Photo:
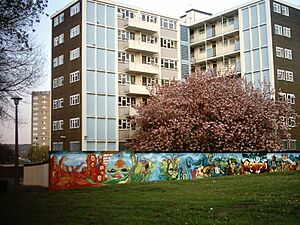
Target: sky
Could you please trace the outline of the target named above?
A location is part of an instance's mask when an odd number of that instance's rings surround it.
[[[179,18],[181,16],[185,14],[185,11],[192,8],[211,13],[213,14],[218,13],[242,4],[251,1],[249,0],[116,0],[115,2],[123,3],[129,5],[172,16]],[[42,16],[41,21],[36,27],[36,37],[39,43],[43,46],[48,62],[46,78],[44,83],[33,91],[43,91],[50,90],[51,64],[51,22],[50,17]],[[28,97],[24,97],[19,106],[20,127],[19,132],[19,144],[31,144],[31,98],[29,95]],[[5,121],[0,123],[0,143],[10,144],[14,143],[14,121]],[[49,0],[48,6],[45,13],[51,15],[73,0]],[[288,2],[300,6],[300,0],[285,0]]]

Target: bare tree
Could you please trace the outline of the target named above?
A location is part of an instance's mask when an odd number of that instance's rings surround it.
[[[252,85],[239,78],[233,74],[225,74],[225,76],[213,76],[210,74],[197,73],[187,78],[187,81],[174,83],[169,86],[155,87],[146,105],[138,106],[138,114],[133,121],[136,125],[137,131],[133,138],[126,145],[129,149],[147,151],[217,151],[268,151],[281,149],[281,139],[289,137],[289,128],[287,124],[282,122],[281,118],[293,116],[294,112],[289,104],[285,102],[276,101],[271,98],[272,94],[265,89],[259,90],[255,89]]]
[[[17,94],[22,95],[30,93],[30,89],[39,83],[45,75],[45,57],[42,51],[42,48],[37,45],[33,39],[31,34],[34,32],[34,24],[39,22],[40,16],[47,5],[47,0],[4,0],[0,2],[0,118],[3,119],[9,116],[8,112],[11,105],[10,97]]]

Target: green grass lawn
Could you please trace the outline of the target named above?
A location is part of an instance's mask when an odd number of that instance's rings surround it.
[[[55,192],[35,192],[31,191],[20,193],[17,197],[12,194],[0,193],[0,225],[12,224],[16,225],[23,224],[61,224],[78,224],[135,225],[158,224],[162,225],[173,224],[183,225],[190,224],[232,224],[236,225],[243,224],[273,224],[300,224],[300,171],[292,172],[252,175],[211,178],[189,181],[171,181],[116,185],[59,191]]]

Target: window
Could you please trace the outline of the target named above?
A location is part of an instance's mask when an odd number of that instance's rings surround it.
[[[130,75],[124,74],[119,74],[118,77],[118,83],[123,84],[130,84]]]
[[[157,17],[152,15],[150,15],[142,14],[142,21],[146,21],[152,23],[156,23],[157,21]]]
[[[71,17],[79,12],[80,12],[80,4],[78,1],[78,3],[71,7],[70,10],[70,15]]]
[[[292,59],[292,50],[288,49],[286,49],[284,50],[285,54],[285,58],[290,59]]]
[[[283,27],[283,36],[290,38],[291,38],[291,29],[287,27]]]
[[[63,142],[53,142],[53,146],[52,150],[55,151],[62,151],[63,149]]]
[[[273,11],[277,13],[281,13],[281,5],[277,3],[273,2]]]
[[[53,66],[54,68],[58,66],[58,58],[57,57],[53,59]]]
[[[274,25],[275,29],[275,34],[280,35],[282,35],[282,26],[276,24]]]
[[[286,101],[286,93],[284,93],[280,92],[279,94],[278,92],[278,100],[281,101]]]
[[[70,106],[76,105],[80,104],[80,94],[77,94],[70,96]]]
[[[80,142],[78,141],[70,141],[70,151],[80,151]]]
[[[80,25],[78,25],[70,29],[70,38],[72,38],[80,34]]]
[[[78,58],[79,58],[80,54],[80,48],[76,48],[76,49],[70,51],[70,61],[74,60]]]
[[[60,34],[59,37],[58,44],[60,44],[64,43],[64,34]]]
[[[286,71],[286,81],[293,82],[294,81],[293,76],[293,72],[290,71]]]
[[[149,86],[154,84],[158,84],[158,79],[154,78],[146,77],[142,77],[142,85],[145,86]]]
[[[295,104],[295,95],[293,94],[286,94],[287,103],[294,104]]]
[[[161,38],[161,47],[172,49],[176,49],[176,44],[177,42],[173,40],[167,39],[165,39]]]
[[[141,41],[143,42],[155,44],[157,43],[157,37],[149,35],[142,34],[141,37]]]
[[[199,48],[200,53],[204,53],[206,49],[205,44],[204,45],[200,45]]]
[[[172,82],[168,79],[161,79],[161,85],[170,85],[171,83]]]
[[[70,121],[70,129],[79,128],[80,126],[80,119],[78,118],[71,118]]]
[[[63,108],[63,103],[64,99],[62,98],[58,99],[53,100],[53,109],[56,109]]]
[[[177,62],[176,60],[166,59],[161,59],[161,66],[162,68],[171,69],[177,69]]]
[[[118,99],[118,105],[121,106],[130,106],[130,99],[131,98],[127,97],[120,96]]]
[[[288,127],[293,128],[291,127],[296,127],[296,121],[295,117],[289,117],[287,123]]]
[[[76,82],[80,80],[80,71],[79,70],[71,73],[70,74],[70,83],[72,83]]]
[[[134,62],[134,56],[133,54],[129,54],[125,52],[118,52],[118,61],[121,62],[127,63],[130,62]]]
[[[63,130],[63,120],[59,120],[57,121],[53,121],[53,131],[62,130]]]
[[[282,58],[284,58],[284,52],[285,52],[283,48],[279,47],[276,46],[276,56]]]
[[[54,27],[55,27],[61,23],[64,22],[64,13],[61,13],[61,14],[55,17],[54,20]]]
[[[277,80],[285,80],[285,70],[277,69]]]
[[[282,5],[282,15],[289,16],[289,8],[285,6]]]
[[[158,58],[150,56],[144,56],[143,54],[142,59],[142,64],[149,64],[154,65],[158,64]]]
[[[53,80],[53,88],[57,88],[58,87],[63,86],[64,77],[62,76],[59,77],[54,79]]]
[[[173,30],[176,30],[176,21],[174,20],[169,19],[165,18],[161,18],[161,25],[160,23],[161,28]]]
[[[121,40],[135,40],[135,33],[126,31],[124,30],[118,30],[118,39]]]
[[[131,128],[131,124],[129,120],[123,119],[119,119],[119,123],[118,128],[121,129],[125,129],[129,130]]]
[[[64,62],[64,55],[60,55],[58,58],[58,65],[62,65]]]
[[[122,19],[134,18],[134,13],[131,11],[127,9],[122,8],[118,8],[118,16],[121,20]]]
[[[55,47],[56,46],[58,45],[59,37],[55,37],[53,41]]]

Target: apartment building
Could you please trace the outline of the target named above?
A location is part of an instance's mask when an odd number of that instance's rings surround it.
[[[226,11],[200,19],[196,21],[191,20],[190,12],[182,17],[182,21],[189,27],[190,31],[189,41],[190,45],[191,66],[193,71],[194,69],[219,71],[234,70],[243,77],[254,84],[258,88],[268,88],[262,83],[269,83],[275,92],[275,98],[289,102],[299,115],[300,111],[300,63],[300,8],[292,5],[283,1],[263,0],[255,0]],[[291,139],[283,141],[283,147],[288,150],[294,150],[299,149],[300,143],[300,130],[299,125],[296,125],[296,117],[291,117],[287,118],[283,117],[282,122],[288,124],[291,130]],[[203,16],[203,12],[195,11],[191,13],[197,13]]]
[[[40,145],[50,145],[50,109],[51,111],[50,104],[51,100],[50,99],[50,91],[33,91],[32,94],[32,110],[31,137],[31,143],[33,146]]]
[[[133,133],[135,128],[130,123],[130,118],[136,114],[135,105],[146,103],[149,95],[149,85],[154,83],[163,84],[180,79],[183,73],[188,73],[190,68],[188,57],[188,28],[184,27],[181,31],[178,19],[130,6],[110,1],[101,0],[75,0],[57,12],[52,17],[52,83],[51,150],[88,151],[116,151],[123,149],[122,145]],[[181,63],[181,47],[180,32],[185,34],[185,62]]]

